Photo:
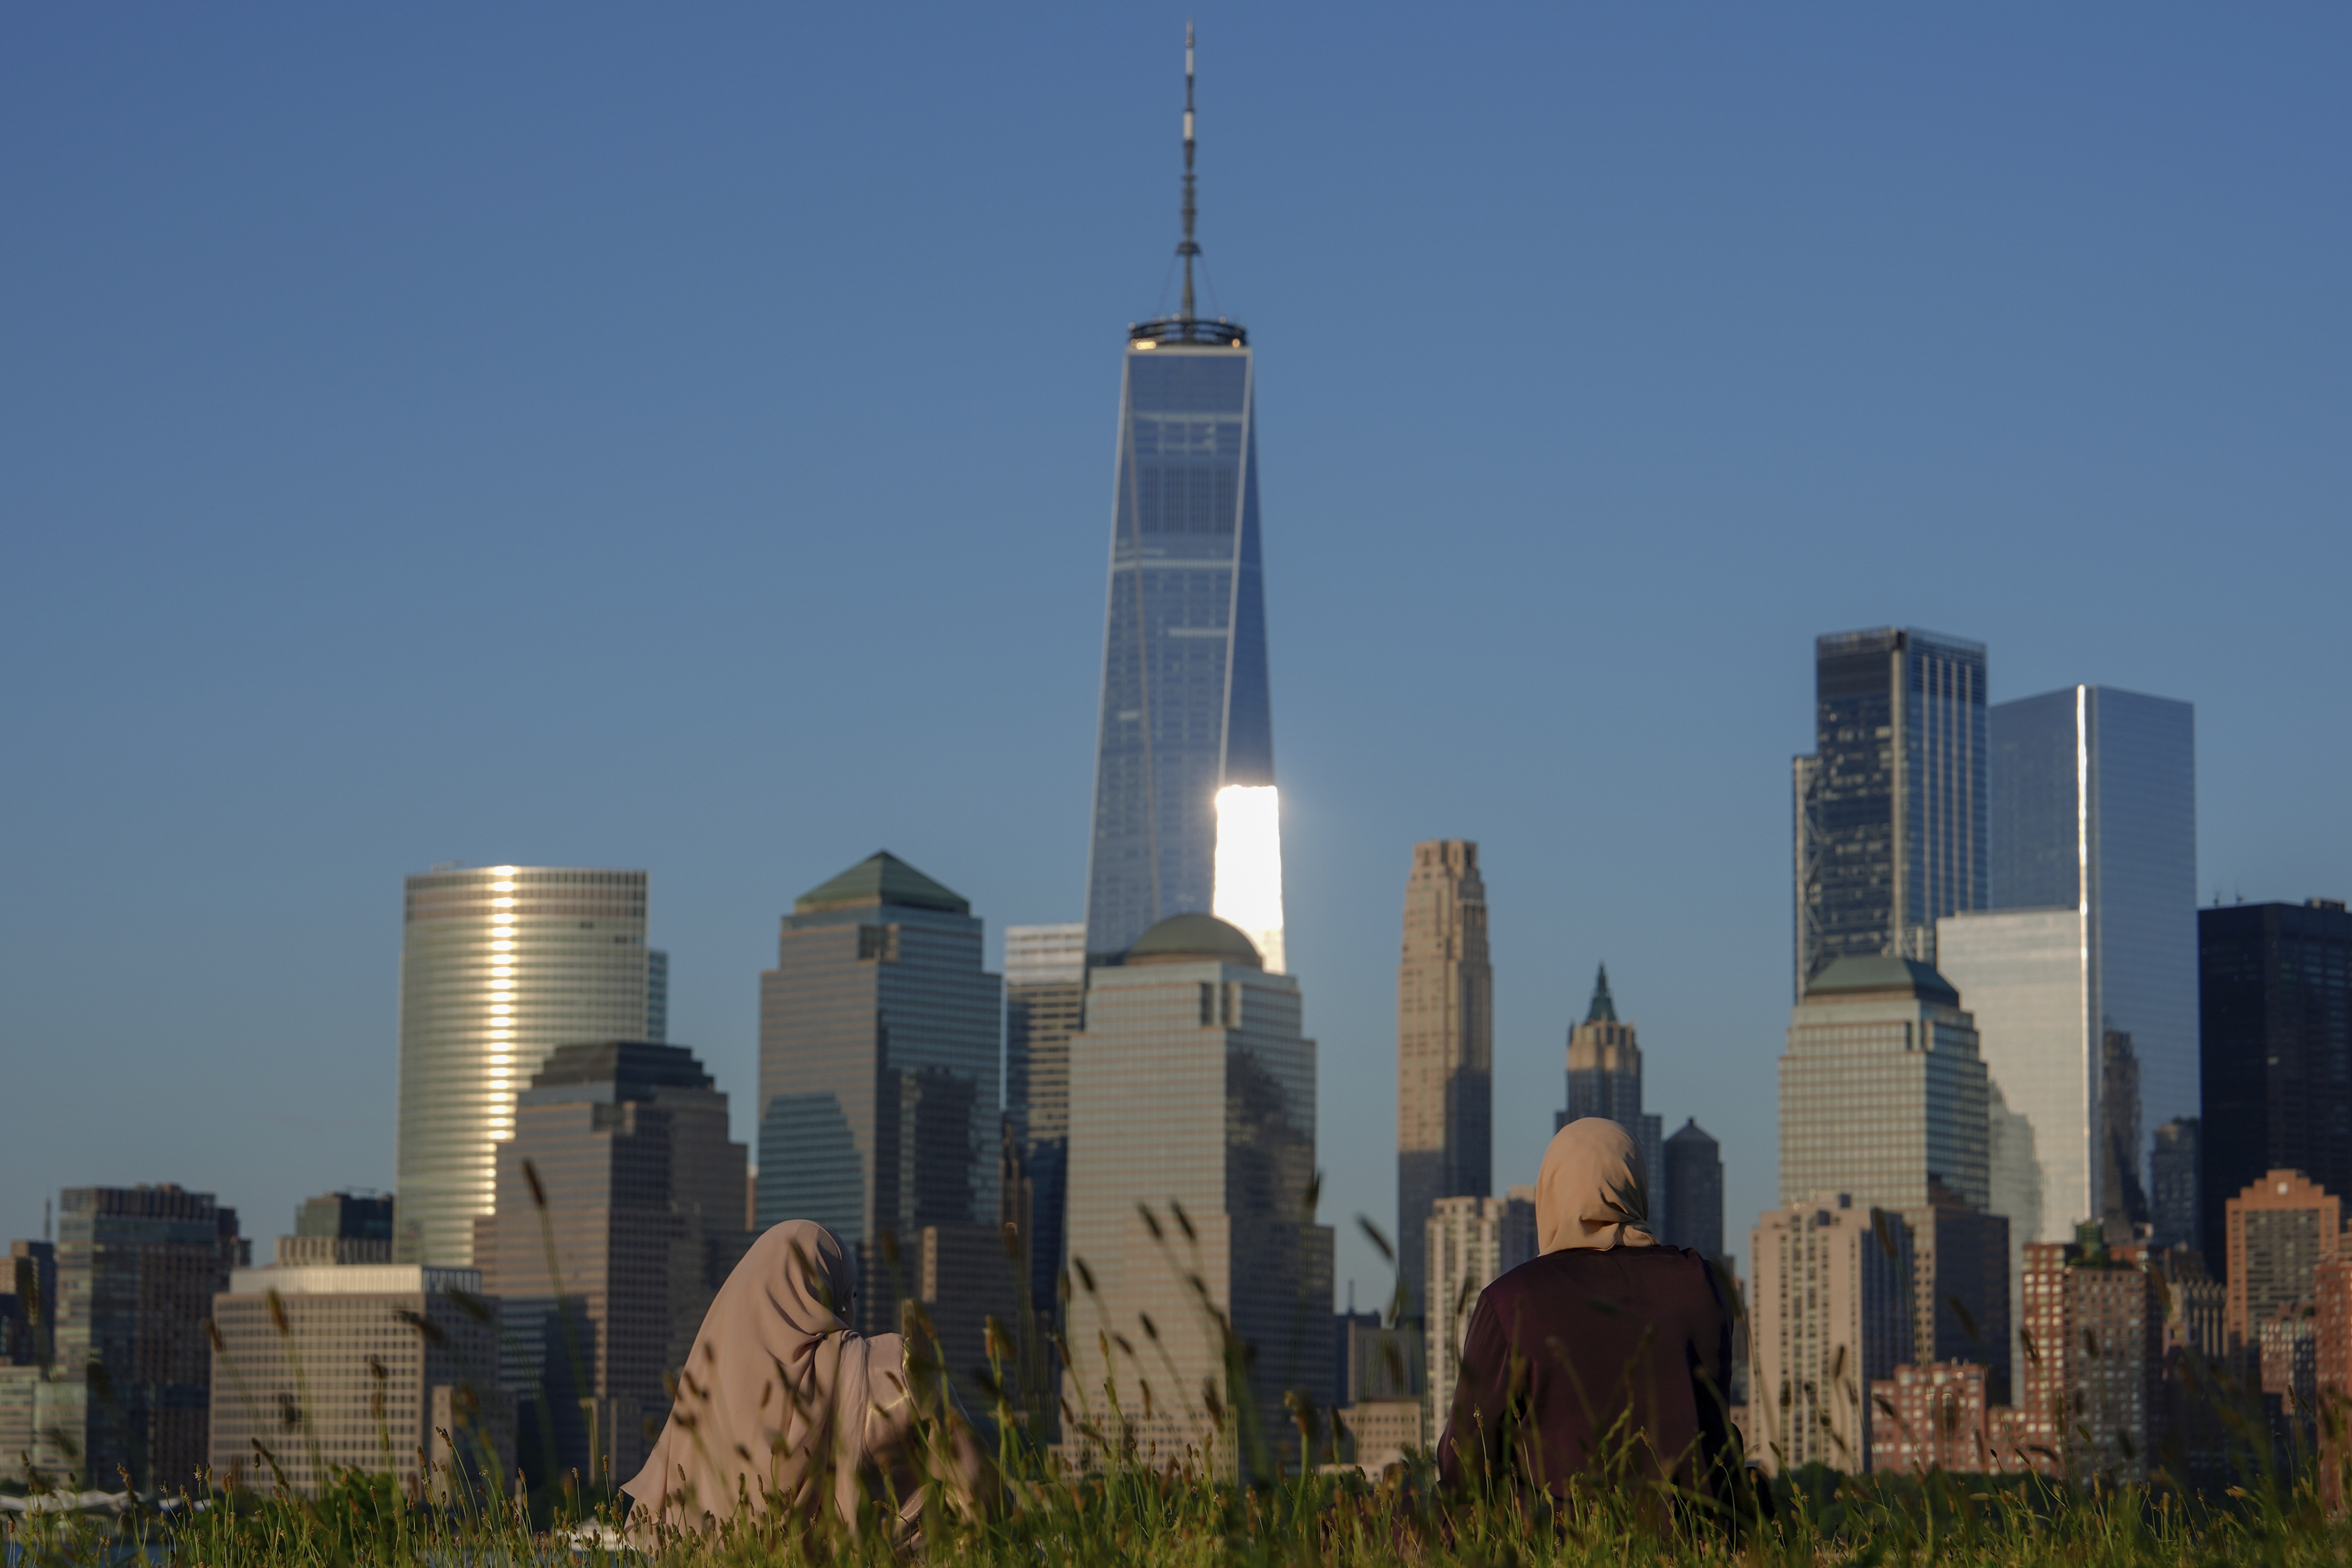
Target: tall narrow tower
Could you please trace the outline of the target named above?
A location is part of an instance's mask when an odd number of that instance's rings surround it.
[[[1184,277],[1181,313],[1130,327],[1124,358],[1087,922],[1087,951],[1115,956],[1160,919],[1185,913],[1214,913],[1248,934],[1272,973],[1284,969],[1278,819],[1273,761],[1254,429],[1254,365],[1245,330],[1235,322],[1196,316],[1192,38],[1187,29],[1181,259]]]
[[[1901,956],[1933,964],[1938,918],[1990,906],[1986,654],[1984,644],[1911,629],[1888,627],[1816,638],[1816,750],[1794,759],[1794,990],[1798,998],[1825,966],[1842,956]]]
[[[1409,1314],[1431,1309],[1426,1294],[1425,1229],[1433,1206],[1440,1197],[1488,1197],[1491,1184],[1492,1071],[1492,988],[1485,895],[1475,841],[1433,841],[1416,844],[1406,894],[1399,980],[1399,1087],[1398,1247]]]

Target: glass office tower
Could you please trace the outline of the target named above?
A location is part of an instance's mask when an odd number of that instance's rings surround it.
[[[1795,924],[1794,990],[1801,998],[1812,977],[1838,957],[1893,956],[1935,963],[1935,921],[1955,911],[1985,907],[1989,901],[1985,648],[1978,643],[1909,629],[1887,628],[1821,636],[1816,641],[1816,750],[1794,759]]]
[[[2341,899],[2313,898],[2299,905],[2276,903],[2206,908],[2196,912],[2201,1008],[2200,1045],[2204,1110],[2201,1133],[2202,1239],[2209,1263],[2227,1263],[2225,1218],[2228,1203],[2273,1169],[2296,1169],[2334,1195],[2352,1195],[2352,915]]]
[[[2027,1240],[2065,1241],[2083,1219],[2148,1220],[2147,1140],[2158,1125],[2199,1113],[2193,711],[2189,704],[2084,685],[1997,706],[1989,711],[1992,783],[1992,908],[1943,922],[1939,966],[1978,1017],[1987,1066],[2003,1105],[2027,1124],[2041,1194],[2037,1215],[2011,1214]]]
[[[515,1095],[559,1045],[619,1039],[662,1040],[653,981],[657,966],[666,986],[667,965],[646,946],[649,877],[642,871],[499,866],[437,870],[406,878],[401,987],[396,1255],[401,1260],[461,1268],[473,1264],[473,1221],[494,1209],[495,1144],[513,1135]]]
[[[887,852],[875,855],[801,897],[782,925],[777,967],[761,974],[757,1224],[761,1229],[788,1218],[809,1218],[830,1228],[858,1260],[860,1327],[870,1333],[898,1330],[897,1283],[917,1284],[911,1270],[887,1260],[885,1232],[907,1258],[918,1253],[924,1229],[947,1227],[955,1241],[976,1227],[996,1237],[1001,1141],[999,1055],[1003,1005],[998,977],[982,969],[982,925],[961,896]]]
[[[1213,906],[1218,790],[1275,784],[1254,429],[1254,366],[1244,330],[1231,323],[1174,319],[1132,328],[1124,362],[1087,925],[1089,953],[1117,955],[1161,917],[1210,911]]]

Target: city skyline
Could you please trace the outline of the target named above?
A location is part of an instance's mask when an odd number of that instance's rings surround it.
[[[1103,626],[1102,507],[1121,324],[1166,311],[1176,37],[1164,21],[1016,19],[994,37],[902,41],[839,17],[798,38],[719,18],[664,37],[601,13],[538,33],[492,19],[459,58],[415,23],[319,17],[285,31],[163,17],[136,37],[64,14],[17,16],[6,115],[54,153],[19,171],[27,295],[48,301],[13,361],[9,644],[27,765],[4,786],[24,839],[4,970],[12,1093],[45,1111],[0,1158],[17,1236],[60,1186],[177,1179],[262,1215],[329,1186],[393,1186],[397,877],[437,862],[649,867],[674,970],[670,1021],[749,1116],[758,974],[792,894],[883,842],[969,894],[993,929],[1079,914]],[[1388,1208],[1396,856],[1437,834],[1479,840],[1496,875],[1496,1185],[1528,1179],[1556,1107],[1559,1038],[1601,956],[1654,1044],[1649,1096],[1723,1139],[1733,1235],[1774,1185],[1769,1094],[1787,991],[1787,757],[1811,746],[1808,639],[1842,626],[1944,626],[1990,646],[1994,702],[2081,681],[2168,693],[2199,706],[2200,901],[2345,896],[2352,855],[2325,789],[2351,751],[2323,680],[2343,564],[2342,214],[2300,197],[2345,110],[2316,63],[2341,57],[2341,20],[2055,22],[2021,53],[1999,18],[1880,18],[1862,26],[1515,18],[1415,43],[1428,95],[1343,143],[1344,81],[1395,71],[1404,37],[1276,17],[1203,17],[1204,313],[1246,319],[1265,350],[1269,663],[1280,674],[1287,946],[1324,1042],[1326,1209],[1364,1301],[1383,1282],[1349,1222]],[[942,319],[981,299],[1019,323],[1018,348],[951,354]],[[987,118],[1019,172],[980,178],[937,134]],[[447,110],[418,137],[386,140],[423,82]],[[169,940],[114,941],[127,889]]]

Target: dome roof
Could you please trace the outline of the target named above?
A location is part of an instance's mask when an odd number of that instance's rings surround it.
[[[1208,960],[1263,969],[1263,959],[1250,939],[1235,926],[1211,915],[1197,913],[1175,915],[1160,922],[1145,932],[1122,957],[1123,964],[1154,963]]]

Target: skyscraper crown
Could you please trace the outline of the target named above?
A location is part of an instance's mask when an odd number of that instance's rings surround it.
[[[1595,986],[1585,1021],[1589,1023],[1604,1021],[1613,1023],[1620,1021],[1614,1007],[1603,963],[1599,968]]]

